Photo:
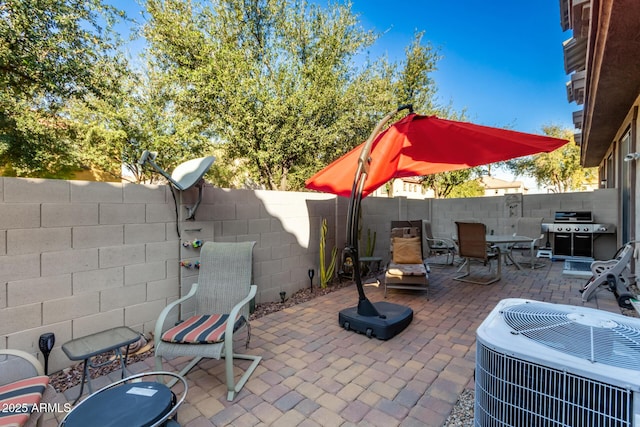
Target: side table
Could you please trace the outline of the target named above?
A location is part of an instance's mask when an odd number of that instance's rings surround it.
[[[96,368],[112,362],[110,361],[95,365],[91,363],[91,358],[109,351],[115,351],[116,359],[120,361],[122,371],[121,378],[124,378],[124,374],[126,370],[126,360],[128,357],[129,345],[140,339],[140,334],[127,327],[122,326],[89,335],[71,340],[62,345],[62,349],[69,359],[73,361],[83,360],[84,364],[83,368],[83,372],[79,394],[73,403],[75,405],[82,395],[85,380],[87,381],[89,393],[92,393],[91,379],[88,370],[89,366]],[[126,350],[125,355],[122,354],[121,347],[126,346]]]

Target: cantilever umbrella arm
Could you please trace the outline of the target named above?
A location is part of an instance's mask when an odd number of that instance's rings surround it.
[[[358,231],[358,223],[363,191],[369,171],[370,161],[370,153],[374,141],[386,123],[400,111],[408,108],[410,113],[414,111],[412,105],[402,105],[382,118],[378,123],[363,146],[362,150],[358,159],[358,164],[354,179],[348,210],[346,231],[347,233],[347,239],[345,251],[347,256],[351,258],[353,266],[353,272],[359,296],[358,309],[358,314],[362,316],[380,316],[374,305],[368,300],[364,292],[363,286],[360,273]]]

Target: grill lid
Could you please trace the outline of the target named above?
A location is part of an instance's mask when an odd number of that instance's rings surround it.
[[[593,217],[590,211],[555,211],[554,222],[572,222],[589,223],[593,222]]]
[[[530,302],[505,308],[501,312],[505,322],[513,329],[512,333],[523,335],[529,339],[553,349],[587,360],[621,368],[640,371],[640,328],[632,322],[627,322],[622,318],[597,310],[579,311],[577,307],[555,306],[545,303]]]

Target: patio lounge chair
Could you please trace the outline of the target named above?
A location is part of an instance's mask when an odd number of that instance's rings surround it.
[[[464,263],[461,267],[462,270],[466,265],[466,273],[453,278],[459,281],[484,285],[493,283],[501,279],[501,272],[500,251],[488,244],[486,240],[486,225],[478,222],[456,222],[459,253],[460,257],[464,258]],[[491,268],[491,261],[496,259],[497,265],[497,269],[496,274],[485,280],[475,279],[470,278],[471,274],[471,260],[478,260]]]
[[[226,380],[228,393],[227,398],[230,402],[244,385],[261,360],[261,356],[235,353],[233,349],[234,333],[243,326],[248,326],[246,345],[248,345],[250,336],[249,323],[249,304],[256,294],[257,287],[251,284],[252,276],[252,252],[255,242],[230,243],[206,242],[201,248],[198,283],[194,283],[189,294],[167,306],[161,313],[155,327],[156,346],[155,351],[156,371],[162,371],[162,358],[169,358],[181,356],[190,356],[194,358],[179,374],[183,376],[203,358],[225,359]],[[169,319],[175,319],[175,315],[170,317],[172,310],[187,301],[195,301],[195,313],[167,330],[164,325],[170,323]],[[235,381],[233,359],[241,359],[253,361],[238,381]],[[188,310],[189,306],[183,304],[183,310]]]
[[[581,291],[582,295],[582,300],[586,302],[599,290],[601,286],[607,287],[616,294],[618,298],[625,293],[631,281],[630,276],[631,272],[629,266],[632,258],[637,258],[637,249],[634,249],[633,242],[629,242],[617,251],[613,259],[605,261],[593,261],[590,266],[593,275],[587,282]]]
[[[455,243],[452,239],[444,238],[435,238],[432,232],[431,222],[427,220],[423,220],[424,241],[426,242],[427,252],[430,255],[446,255],[445,265],[453,265],[455,256],[457,252],[457,247]]]
[[[428,291],[428,267],[423,258],[422,239],[421,231],[422,227],[421,219],[413,221],[392,221],[390,249],[391,255],[391,259],[385,272],[384,285],[384,296],[386,297],[388,289],[395,289]]]
[[[43,411],[22,411],[27,407],[31,408],[43,402],[52,402],[56,394],[55,390],[49,384],[49,377],[45,375],[43,366],[33,355],[19,350],[5,349],[0,349],[0,426],[42,426],[42,417]],[[16,412],[13,408],[21,409]]]

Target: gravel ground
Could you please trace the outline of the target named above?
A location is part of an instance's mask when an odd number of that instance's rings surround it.
[[[469,427],[473,426],[474,406],[474,391],[472,390],[465,389],[459,397],[459,399],[443,427]]]

